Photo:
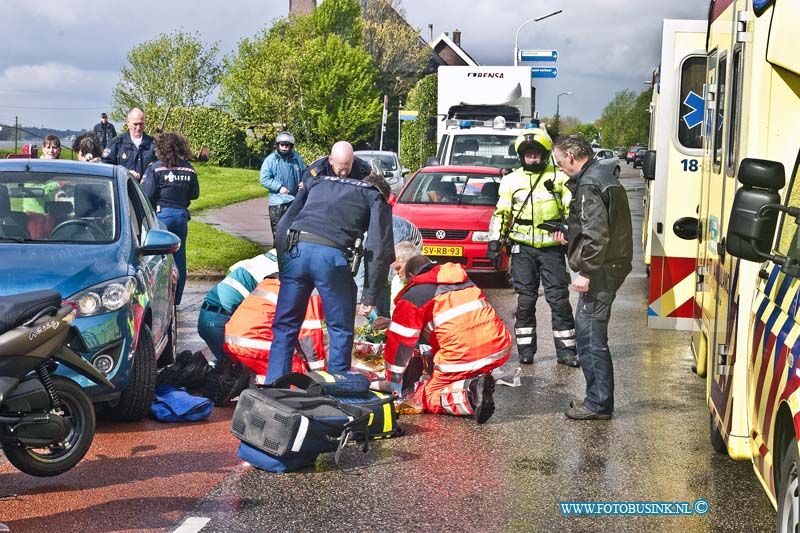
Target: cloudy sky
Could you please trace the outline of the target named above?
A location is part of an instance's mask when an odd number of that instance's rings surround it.
[[[252,36],[288,11],[288,0],[232,0],[218,4],[184,0],[137,0],[134,4],[104,0],[81,0],[79,12],[74,4],[43,0],[3,0],[3,52],[0,56],[0,124],[13,124],[16,115],[22,124],[67,129],[91,128],[98,120],[99,113],[110,109],[112,91],[129,50],[138,43],[175,30],[198,32],[206,42],[218,42],[223,53],[235,52],[239,39]],[[554,115],[557,93],[572,91],[573,96],[561,96],[561,116],[577,116],[584,122],[596,120],[615,92],[625,89],[641,92],[659,58],[661,22],[664,18],[706,19],[709,2],[700,0],[563,0],[559,1],[465,0],[401,0],[408,21],[428,40],[428,24],[433,24],[433,35],[458,29],[462,32],[462,46],[482,65],[513,65],[514,36],[521,23],[562,8],[562,13],[544,21],[528,23],[519,33],[520,49],[558,49],[558,79],[537,80],[537,108],[542,115]]]

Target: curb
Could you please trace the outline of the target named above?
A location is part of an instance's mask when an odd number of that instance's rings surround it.
[[[193,281],[220,281],[225,278],[227,272],[221,271],[199,271],[197,272],[188,272],[186,278],[186,282]]]

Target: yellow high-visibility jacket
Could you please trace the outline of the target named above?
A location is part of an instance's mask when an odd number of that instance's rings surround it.
[[[489,232],[489,240],[500,240],[506,233],[510,223],[509,240],[532,246],[537,248],[558,245],[550,232],[535,227],[544,221],[566,219],[571,198],[571,193],[565,185],[569,178],[551,163],[545,169],[537,183],[538,173],[529,172],[520,167],[503,177],[499,189],[499,198],[490,223]],[[552,183],[552,193],[545,184],[549,179]],[[529,196],[531,188],[536,183],[535,191]]]

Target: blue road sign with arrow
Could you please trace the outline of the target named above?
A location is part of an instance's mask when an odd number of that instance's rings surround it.
[[[704,98],[692,91],[690,91],[687,95],[683,102],[683,104],[689,107],[691,111],[682,116],[685,123],[688,128],[691,129],[702,123],[704,116]]]
[[[531,74],[532,78],[556,78],[558,74],[558,67],[531,67]]]

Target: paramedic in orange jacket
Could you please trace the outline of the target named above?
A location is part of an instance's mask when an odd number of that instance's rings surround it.
[[[277,272],[265,278],[239,306],[225,326],[224,348],[230,356],[255,372],[257,383],[262,383],[267,372],[271,344],[273,339],[272,328],[280,285]],[[299,372],[324,369],[326,361],[322,325],[323,314],[321,300],[318,294],[313,294],[310,298],[305,317],[298,336],[298,344],[292,363],[292,370]]]
[[[434,264],[425,256],[419,255],[410,258],[405,267],[405,276],[408,283],[395,299],[396,307],[388,330],[385,354],[386,378],[395,392],[400,390],[404,373],[411,359],[414,348],[420,339],[431,346],[434,366],[430,380],[420,386],[414,396],[415,403],[421,403],[424,412],[469,416],[480,424],[486,422],[494,412],[494,381],[490,372],[508,359],[512,342],[509,332],[480,289],[470,280],[462,267],[456,263]]]

